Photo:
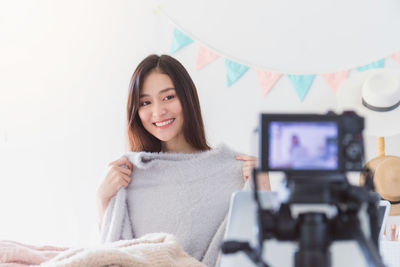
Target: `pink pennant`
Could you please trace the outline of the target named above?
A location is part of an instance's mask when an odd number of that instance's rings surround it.
[[[336,95],[338,89],[342,82],[346,80],[348,76],[349,72],[349,70],[345,70],[339,72],[329,73],[321,74],[321,75],[325,80],[327,83],[331,88]]]
[[[271,72],[259,70],[257,70],[257,74],[258,78],[261,88],[261,92],[264,97],[276,83],[282,75],[281,73]]]
[[[396,61],[400,62],[400,51],[397,52],[392,55],[392,59],[393,57]]]
[[[205,47],[199,44],[198,51],[196,66],[196,70],[199,70],[213,61],[219,57],[219,55],[211,51]]]

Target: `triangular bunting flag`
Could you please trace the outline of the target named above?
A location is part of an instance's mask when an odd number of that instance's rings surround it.
[[[376,61],[363,66],[358,67],[357,70],[358,71],[360,72],[365,71],[371,69],[379,68],[383,68],[384,67],[385,59],[381,59],[381,60]]]
[[[301,102],[303,100],[309,89],[313,81],[315,76],[314,74],[308,75],[298,75],[288,74],[288,76],[291,82],[294,87],[297,94]]]
[[[241,76],[250,68],[246,66],[232,61],[228,59],[226,59],[225,62],[227,74],[227,83],[228,87],[229,87],[241,77]]]
[[[170,54],[173,54],[185,46],[193,42],[193,40],[182,32],[180,31],[176,28],[174,28],[173,35],[173,39],[170,51]]]
[[[397,61],[400,62],[400,51],[398,51],[398,52],[393,54],[392,57],[393,58]]]
[[[257,74],[258,78],[261,88],[261,92],[264,97],[269,91],[276,83],[282,75],[281,73],[272,72],[257,70]]]
[[[321,74],[321,76],[322,76],[333,91],[336,94],[337,91],[342,82],[346,80],[348,76],[349,70],[346,70],[338,72]]]
[[[213,61],[219,57],[219,55],[208,49],[202,45],[199,45],[198,50],[198,52],[196,64],[196,70],[199,70]]]

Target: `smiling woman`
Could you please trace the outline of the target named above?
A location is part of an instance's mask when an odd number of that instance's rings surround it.
[[[145,129],[150,133],[161,141],[164,146],[162,151],[176,151],[178,145],[181,143],[187,147],[188,152],[192,151],[192,150],[185,140],[182,131],[184,118],[183,117],[182,106],[179,100],[176,96],[176,92],[173,87],[173,83],[168,75],[153,71],[145,80],[140,98],[139,116]]]
[[[134,125],[134,119],[135,114],[128,113],[128,121],[131,122],[133,127],[129,127],[129,136],[135,136],[135,128],[144,128],[148,133],[159,140],[153,144],[158,147],[148,147],[135,141],[142,138],[131,138],[131,151],[140,151],[142,150],[156,152],[162,151],[167,152],[190,152],[208,150],[209,148],[206,142],[205,137],[199,102],[196,89],[189,75],[180,63],[170,57],[164,55],[160,57],[153,55],[145,59],[133,76],[130,88],[130,97],[128,101],[128,110],[137,111],[139,116],[138,125]],[[136,98],[138,90],[139,92],[139,99]],[[139,83],[143,80],[143,84]],[[188,125],[190,121],[190,128]]]
[[[127,107],[128,125],[128,133],[131,151],[168,152],[189,152],[209,150],[205,137],[203,122],[196,88],[186,69],[176,60],[169,56],[165,55],[159,56],[155,55],[151,55],[141,62],[134,73],[131,80],[129,96]]]
[[[127,105],[127,121],[130,152],[110,164],[110,169],[98,190],[98,210],[102,241],[107,242],[135,238],[154,232],[163,232],[173,234],[185,252],[211,267],[215,264],[219,250],[219,244],[223,236],[230,198],[233,192],[243,189],[250,171],[256,164],[256,158],[238,154],[222,144],[213,149],[207,144],[196,87],[185,68],[175,59],[166,55],[150,55],[139,64],[132,76],[129,88],[129,95]],[[269,176],[263,178],[261,188],[269,189]]]

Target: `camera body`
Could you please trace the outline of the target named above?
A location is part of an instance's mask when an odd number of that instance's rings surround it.
[[[293,176],[310,176],[343,173],[347,171],[360,171],[363,167],[364,145],[363,143],[362,132],[364,128],[364,119],[353,112],[349,111],[339,115],[329,111],[326,115],[312,114],[260,114],[259,132],[260,144],[259,154],[260,164],[259,169],[262,171],[282,171]]]

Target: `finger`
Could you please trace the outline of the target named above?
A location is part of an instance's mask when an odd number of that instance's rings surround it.
[[[243,169],[242,172],[243,176],[250,176],[251,174],[251,169]]]
[[[237,160],[243,160],[247,161],[249,160],[253,161],[257,160],[257,158],[253,156],[245,155],[239,155],[235,157]]]
[[[127,188],[128,186],[128,184],[122,183],[121,183],[117,185],[117,191],[121,189],[122,187]]]
[[[129,184],[131,180],[131,177],[127,175],[121,174],[120,179],[120,180]]]
[[[119,166],[127,168],[131,170],[133,169],[133,165],[132,164],[128,159],[129,158],[123,157],[121,159],[121,163],[117,165],[119,165]],[[126,166],[123,166],[124,165]]]
[[[255,167],[257,162],[253,161],[244,161],[246,162],[242,165],[245,167]]]
[[[129,160],[128,162],[128,166],[129,166],[132,171],[133,169],[133,165]]]
[[[122,186],[125,188],[127,188],[129,184],[130,183],[125,181],[125,179],[122,183]]]
[[[122,157],[114,161],[109,163],[109,165],[117,165],[119,166],[124,164],[128,166],[131,170],[133,166],[131,162],[125,157]]]
[[[130,169],[123,167],[119,167],[121,166],[114,165],[112,168],[116,171],[123,173],[127,175],[131,175],[132,171]]]
[[[245,166],[247,167],[243,167],[242,170],[243,172],[247,172],[251,173],[251,171],[252,171],[254,167],[250,166]]]
[[[131,180],[132,179],[128,176],[124,174],[120,174],[113,177],[115,178],[112,179],[112,183],[115,184],[121,185],[127,183],[129,184]]]
[[[125,157],[124,158],[127,160],[123,163],[131,170],[133,170],[133,164],[129,161],[130,160]]]

